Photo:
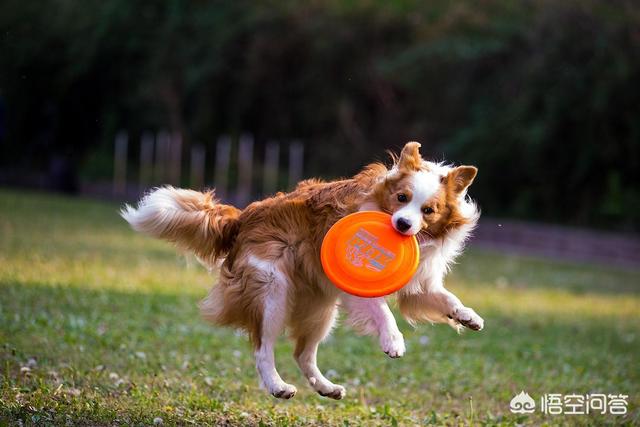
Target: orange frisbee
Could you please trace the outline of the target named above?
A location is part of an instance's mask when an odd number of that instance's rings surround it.
[[[321,263],[328,278],[339,288],[348,293],[363,297],[377,297],[386,295],[398,290],[407,284],[417,269],[419,261],[419,247],[415,236],[406,236],[396,231],[391,224],[391,216],[385,213],[374,211],[364,211],[351,214],[341,219],[333,225],[324,237],[321,249]]]

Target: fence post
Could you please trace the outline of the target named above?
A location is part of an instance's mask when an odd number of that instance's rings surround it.
[[[142,193],[150,186],[153,172],[153,161],[154,139],[153,133],[148,132],[144,132],[141,138],[140,155],[139,187],[140,194]]]
[[[217,141],[216,146],[216,151],[214,183],[217,197],[221,199],[225,199],[227,195],[228,179],[229,166],[230,162],[231,144],[231,139],[227,136],[220,136]]]
[[[242,134],[239,141],[238,160],[238,188],[236,202],[239,206],[245,206],[249,201],[252,195],[251,191],[252,187],[253,148],[254,141],[252,135],[248,134]]]
[[[168,151],[170,143],[170,136],[165,130],[158,132],[156,140],[156,151],[154,173],[154,179],[157,184],[163,184],[166,182],[166,178],[168,155]]]
[[[195,189],[202,189],[204,185],[205,157],[205,147],[201,144],[194,144],[191,149],[190,174],[190,186]]]
[[[126,195],[126,190],[127,154],[128,148],[128,135],[126,131],[119,131],[115,138],[114,162],[113,193],[116,195]]]
[[[303,174],[304,150],[304,146],[299,140],[295,140],[290,143],[289,149],[289,169],[288,184],[290,189],[293,189],[302,178]]]
[[[263,191],[264,195],[274,194],[277,189],[278,185],[279,157],[280,147],[278,142],[270,141],[266,144],[265,151],[265,158],[263,176]]]
[[[170,148],[168,152],[169,154],[169,179],[171,184],[179,187],[181,184],[181,171],[182,149],[182,135],[178,132],[174,132],[170,137]]]

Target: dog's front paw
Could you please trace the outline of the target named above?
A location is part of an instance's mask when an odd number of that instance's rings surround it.
[[[479,331],[483,329],[484,325],[484,320],[472,309],[468,307],[460,307],[454,311],[454,312],[451,316],[454,320],[458,322],[464,326],[475,331]]]
[[[274,385],[269,391],[272,395],[277,398],[286,399],[290,399],[296,394],[297,390],[295,386],[282,382]]]
[[[385,333],[380,335],[380,345],[382,349],[389,357],[394,358],[398,358],[403,356],[406,350],[404,340],[402,334],[398,332],[389,334]]]

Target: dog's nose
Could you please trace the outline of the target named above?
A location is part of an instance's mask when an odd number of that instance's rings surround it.
[[[399,218],[396,222],[396,226],[397,228],[400,232],[404,232],[408,230],[413,225],[407,219],[403,218]]]

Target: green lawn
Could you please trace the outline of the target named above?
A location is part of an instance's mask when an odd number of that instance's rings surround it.
[[[196,304],[214,280],[193,259],[178,254],[170,245],[134,234],[117,214],[117,204],[0,190],[0,424],[71,424],[75,425],[152,424],[161,417],[164,424],[339,425],[438,425],[640,424],[640,272],[470,251],[462,258],[450,277],[449,287],[487,322],[481,333],[468,331],[459,336],[446,325],[423,325],[415,329],[400,322],[409,350],[403,359],[392,360],[382,353],[373,338],[358,336],[341,325],[319,351],[319,365],[328,375],[347,387],[347,397],[342,402],[322,398],[309,389],[291,357],[292,345],[283,338],[278,347],[279,369],[284,379],[298,386],[299,393],[290,401],[276,400],[259,387],[247,338],[232,330],[212,327],[200,320]],[[512,396],[523,389],[536,399],[545,393],[599,393],[630,394],[628,415],[511,415],[508,406]]]

